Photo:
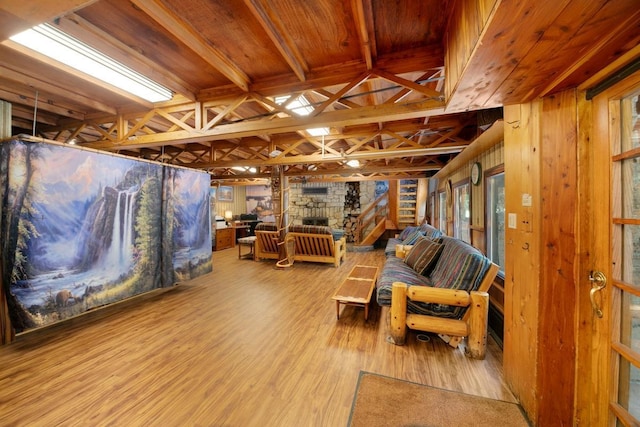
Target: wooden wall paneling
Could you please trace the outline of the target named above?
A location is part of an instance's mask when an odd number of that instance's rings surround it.
[[[538,406],[538,396],[536,392],[536,380],[538,373],[537,358],[538,348],[537,344],[539,304],[538,297],[539,267],[539,225],[540,219],[539,156],[540,102],[504,107],[505,124],[504,137],[505,192],[505,207],[507,218],[507,226],[505,234],[504,359],[505,379],[532,421],[537,418]],[[531,194],[534,206],[524,209],[521,202],[523,193]],[[510,228],[508,219],[510,214],[516,214],[516,228]],[[530,229],[524,229],[522,221],[525,215],[529,216]]]
[[[541,230],[541,259],[539,329],[539,342],[538,395],[543,397],[539,402],[537,425],[561,424],[568,425],[572,424],[574,404],[575,362],[575,320],[578,255],[576,242],[577,236],[577,130],[576,115],[577,107],[575,90],[563,92],[543,99],[541,160],[541,213],[544,220]]]
[[[485,233],[484,229],[477,230],[479,229],[471,228],[471,241],[472,245],[478,249],[484,254],[486,254],[486,242]]]
[[[216,208],[216,214],[223,217],[226,210],[231,210],[234,216],[239,215],[243,213],[247,213],[246,196],[246,186],[232,186],[233,190],[233,202],[222,202],[217,199]]]
[[[10,138],[12,135],[12,104],[6,101],[0,100],[0,140]]]
[[[447,71],[445,82],[445,92],[448,98],[454,91],[469,59],[472,55],[476,47],[497,0],[466,0],[457,2],[451,13],[449,24],[445,38],[445,67]]]
[[[587,277],[593,263],[592,254],[589,248],[593,246],[594,214],[594,207],[590,200],[596,200],[593,192],[594,184],[591,180],[595,160],[591,153],[591,147],[593,120],[593,112],[592,103],[585,99],[586,92],[579,92],[577,105],[578,129],[578,206],[581,213],[579,217],[579,269],[578,278]],[[594,364],[592,358],[592,346],[594,338],[598,338],[597,334],[591,333],[598,323],[594,321],[593,311],[589,296],[589,285],[582,285],[579,279],[576,288],[577,311],[576,365],[576,379],[585,378],[590,378]],[[583,425],[580,420],[587,420],[605,419],[606,414],[600,415],[594,410],[597,400],[593,398],[594,390],[590,387],[576,385],[575,412],[574,418],[578,425]]]
[[[609,28],[619,21],[619,15],[609,23],[606,22],[606,16],[600,17],[604,4],[622,4],[626,1],[610,2],[606,0],[592,0],[588,2],[570,2],[566,5],[558,9],[557,15],[544,31],[544,37],[540,37],[527,55],[522,58],[521,66],[507,77],[505,87],[506,91],[515,99],[531,99],[531,95],[527,93],[532,87],[549,85],[550,77],[558,75],[558,71],[563,69],[567,56],[574,57],[577,51],[587,56],[593,53],[590,50],[592,41],[601,38],[604,33],[603,28]],[[590,25],[584,25],[584,21],[575,18],[578,16],[583,17],[592,17],[588,20]],[[546,57],[546,61],[538,61],[534,58]],[[540,72],[534,73],[528,71],[534,68]],[[566,40],[564,44],[558,40]],[[573,35],[567,40],[568,34]],[[522,84],[526,82],[531,84]]]

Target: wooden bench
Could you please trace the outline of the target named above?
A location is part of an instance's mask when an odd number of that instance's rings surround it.
[[[279,247],[278,243],[280,238],[280,234],[275,223],[266,223],[264,222],[257,225],[255,229],[255,234],[256,238],[254,250],[255,250],[255,260],[266,259],[272,259],[279,260]]]
[[[329,263],[333,263],[335,267],[340,266],[340,263],[346,259],[346,236],[335,241],[330,228],[325,226],[295,226],[291,226],[287,236],[291,236],[295,241],[295,250],[294,261],[303,261]]]

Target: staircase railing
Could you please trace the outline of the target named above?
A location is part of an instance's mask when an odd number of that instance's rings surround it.
[[[363,234],[366,229],[380,217],[388,218],[388,191],[386,191],[372,202],[369,206],[362,211],[355,221],[356,223],[353,235],[355,244],[361,243],[363,239]],[[383,205],[381,201],[387,201]]]

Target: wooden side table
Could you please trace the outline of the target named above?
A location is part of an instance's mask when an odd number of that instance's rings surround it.
[[[332,297],[336,302],[336,309],[337,319],[339,319],[340,311],[340,304],[358,306],[364,307],[365,311],[365,321],[368,320],[369,306],[374,288],[376,283],[378,272],[378,267],[361,265],[355,265],[347,277],[336,291]]]

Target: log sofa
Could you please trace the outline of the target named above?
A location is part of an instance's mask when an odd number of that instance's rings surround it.
[[[445,236],[432,239],[420,235],[404,259],[395,256],[395,248],[393,253],[389,252],[378,280],[376,293],[379,304],[390,306],[390,333],[389,342],[403,346],[408,328],[423,331],[436,333],[453,347],[457,347],[463,338],[467,337],[467,354],[473,358],[484,358],[486,353],[486,344],[488,313],[488,291],[499,268],[475,248],[461,240]]]
[[[385,255],[387,256],[395,254],[397,245],[412,245],[416,242],[418,237],[423,236],[431,239],[435,239],[442,236],[442,232],[438,229],[425,222],[419,226],[409,226],[402,230],[400,234],[394,238],[388,239],[385,249]]]

